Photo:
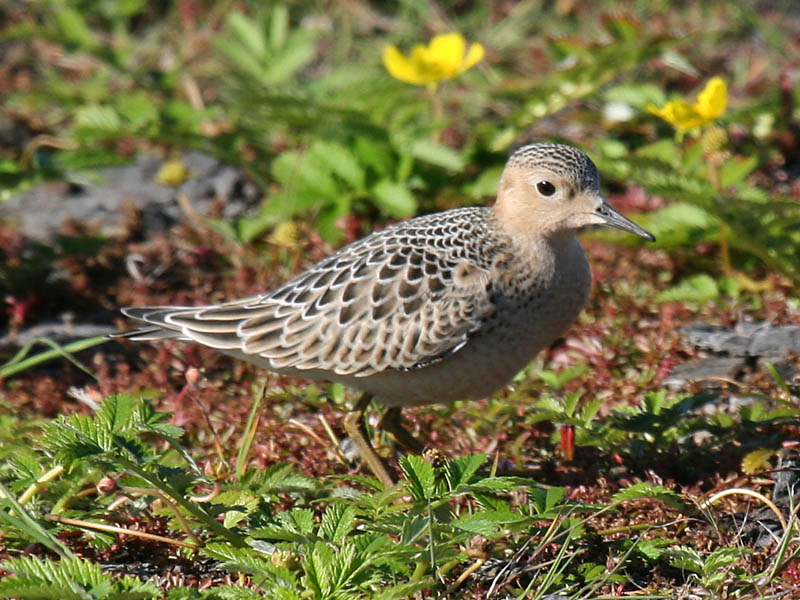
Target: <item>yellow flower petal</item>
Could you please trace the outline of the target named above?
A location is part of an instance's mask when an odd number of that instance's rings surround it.
[[[648,111],[658,116],[666,121],[680,131],[685,131],[704,124],[706,121],[695,109],[695,108],[682,99],[678,99],[669,102],[663,107],[659,109],[652,105],[648,107]]]
[[[428,57],[430,61],[438,64],[442,72],[443,78],[453,78],[463,71],[462,67],[465,53],[466,43],[463,37],[458,33],[436,35],[430,42],[428,48]]]
[[[484,55],[484,47],[479,43],[473,43],[470,47],[464,59],[462,69],[464,71],[470,68],[483,59]]]
[[[694,106],[695,111],[708,121],[714,120],[724,113],[727,105],[728,96],[726,83],[721,77],[713,77],[707,84],[698,97],[697,101]]]
[[[390,45],[384,48],[383,57],[383,63],[388,72],[395,78],[404,82],[419,85],[429,82],[421,78],[418,67],[416,68],[415,63],[398,50],[395,46]]]
[[[420,83],[428,83],[437,82],[448,77],[443,74],[442,66],[435,60],[431,56],[429,49],[426,46],[416,45],[412,51],[411,60]]]
[[[416,45],[408,56],[404,55],[394,46],[390,45],[385,48],[383,54],[384,65],[392,76],[402,81],[418,85],[432,84],[458,76],[483,58],[484,48],[479,44],[472,44],[467,51],[466,42],[460,33],[450,33],[435,36],[427,46]]]

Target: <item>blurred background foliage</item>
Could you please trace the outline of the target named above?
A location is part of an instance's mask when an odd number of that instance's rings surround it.
[[[376,222],[469,203],[484,203],[494,195],[504,159],[516,145],[542,139],[574,143],[592,154],[612,192],[637,187],[656,200],[622,207],[649,213],[638,218],[657,235],[659,245],[692,258],[697,244],[719,245],[722,260],[697,265],[737,287],[737,269],[760,278],[766,268],[800,280],[800,207],[797,190],[774,179],[774,171],[797,172],[799,84],[783,62],[792,35],[761,14],[760,4],[700,2],[671,13],[669,2],[632,3],[623,10],[614,2],[434,2],[407,0],[389,5],[360,1],[230,2],[67,1],[8,2],[0,11],[6,68],[13,72],[11,88],[2,93],[0,180],[3,199],[48,179],[82,180],[97,166],[117,164],[142,151],[202,150],[245,170],[265,194],[259,213],[215,225],[237,243],[262,243],[277,225],[302,222],[334,246],[346,240],[345,218],[355,214],[365,232]],[[389,43],[404,51],[450,31],[486,48],[483,60],[457,78],[434,86],[413,86],[390,77],[380,58]],[[723,115],[691,131],[676,131],[652,112],[672,98],[694,98],[714,75],[728,83],[730,97]],[[779,2],[768,6],[773,15],[792,8]],[[709,150],[708,129],[718,136]]]

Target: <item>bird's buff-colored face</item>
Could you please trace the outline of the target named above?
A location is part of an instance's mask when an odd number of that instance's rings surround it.
[[[516,233],[557,234],[577,231],[592,226],[609,226],[624,230],[653,241],[654,236],[614,209],[601,193],[596,167],[585,154],[574,148],[552,144],[536,144],[522,149],[513,156],[503,174],[495,209],[500,218],[510,230]],[[571,162],[564,162],[564,153]]]

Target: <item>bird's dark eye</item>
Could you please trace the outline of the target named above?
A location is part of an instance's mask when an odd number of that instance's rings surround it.
[[[556,192],[556,188],[551,182],[547,181],[541,181],[536,184],[537,191],[543,196],[547,197],[551,196]]]

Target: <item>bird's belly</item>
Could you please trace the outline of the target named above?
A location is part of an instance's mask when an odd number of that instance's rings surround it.
[[[504,386],[541,351],[566,331],[576,318],[585,303],[588,290],[582,281],[579,285],[558,285],[540,295],[536,300],[502,308],[494,319],[487,321],[482,329],[470,338],[464,347],[445,359],[426,367],[409,371],[386,371],[355,380],[343,381],[347,385],[373,394],[379,402],[392,406],[415,406],[434,403],[446,403],[462,399],[477,399],[488,396]]]

